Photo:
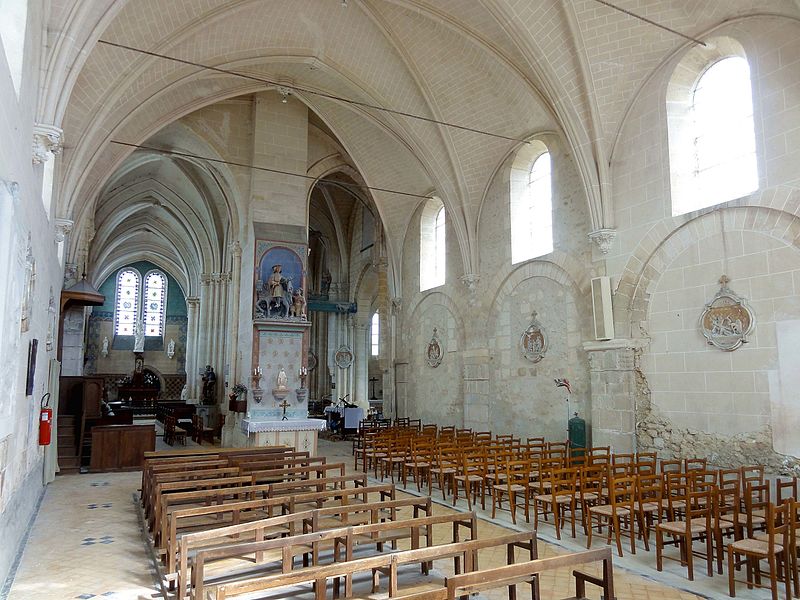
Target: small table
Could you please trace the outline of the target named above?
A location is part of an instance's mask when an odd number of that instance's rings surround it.
[[[242,432],[248,436],[250,446],[272,446],[281,445],[292,446],[299,451],[308,451],[312,457],[317,454],[318,432],[326,428],[326,421],[321,419],[258,420],[244,418],[241,423]]]

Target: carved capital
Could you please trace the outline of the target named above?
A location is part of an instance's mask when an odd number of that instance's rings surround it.
[[[400,313],[402,309],[402,297],[392,297],[391,300],[391,305],[392,312],[395,316]]]
[[[237,240],[232,243],[231,242],[230,248],[231,254],[235,257],[241,257],[242,255],[242,250],[240,242]]]
[[[473,294],[477,291],[477,287],[479,283],[481,278],[480,274],[472,273],[468,273],[461,276],[460,280],[467,288],[470,293]]]
[[[200,283],[203,285],[207,285],[211,283],[212,279],[212,274],[210,273],[201,273],[200,276]]]
[[[54,227],[55,229],[55,241],[58,243],[62,243],[65,239],[68,234],[72,231],[74,223],[73,221],[68,219],[56,218]]]
[[[78,279],[78,265],[73,262],[66,262],[64,269],[64,281],[63,286],[65,289],[70,287],[76,283]]]
[[[52,156],[59,154],[63,150],[62,141],[63,131],[59,128],[51,125],[35,124],[33,129],[32,158],[34,164],[40,164],[46,162]]]
[[[617,230],[609,228],[602,228],[588,234],[588,237],[595,243],[602,254],[607,254],[609,251],[617,235]]]

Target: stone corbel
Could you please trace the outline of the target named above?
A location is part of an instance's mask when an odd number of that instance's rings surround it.
[[[61,243],[65,241],[67,235],[72,231],[74,224],[73,220],[58,218],[55,221],[55,240],[57,243]]]
[[[32,159],[34,164],[40,164],[45,162],[53,156],[58,155],[63,149],[62,143],[63,131],[59,128],[51,125],[35,124],[33,130]]]
[[[391,306],[392,314],[397,315],[401,312],[402,308],[402,297],[392,297],[391,300]]]
[[[604,255],[608,253],[617,235],[617,230],[610,228],[601,228],[588,234],[588,236],[597,246],[600,251]]]

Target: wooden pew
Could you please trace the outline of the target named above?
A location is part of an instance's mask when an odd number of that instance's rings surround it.
[[[345,476],[345,463],[326,463],[326,464],[299,466],[261,470],[243,469],[240,467],[235,467],[243,474],[251,475],[255,483],[279,482],[289,480],[304,479],[308,480],[313,473],[317,479],[327,477],[329,472],[336,473],[340,476]]]
[[[576,570],[572,571],[576,581],[576,594],[562,600],[587,600],[586,591],[586,582],[600,587],[603,591],[603,598],[614,598],[612,555],[610,547],[559,556],[456,575],[446,579],[446,588],[426,595],[415,595],[415,600],[454,600],[458,597],[498,588],[514,586],[522,582],[530,582],[538,575],[546,571],[599,562],[603,563],[602,576],[598,578]]]
[[[256,576],[267,565],[280,564],[281,573],[290,573],[293,569],[295,555],[312,556],[312,565],[316,565],[319,560],[321,549],[333,547],[332,559],[337,563],[343,558],[351,563],[355,547],[360,544],[376,544],[376,552],[382,553],[383,543],[405,539],[410,540],[412,549],[420,549],[421,538],[425,537],[425,547],[434,546],[433,525],[452,524],[452,543],[458,542],[459,528],[464,527],[474,534],[477,522],[476,513],[456,513],[403,520],[389,521],[352,527],[326,530],[281,538],[227,545],[218,548],[200,549],[195,553],[191,569],[192,597],[198,600],[205,598],[206,574],[206,565],[211,562],[235,559],[247,559],[254,554],[257,566],[249,569],[231,568],[215,572],[213,576],[215,581],[239,578],[245,573],[249,577]],[[286,515],[263,521],[264,526],[290,520],[295,515]],[[264,555],[269,551],[280,551],[280,559],[264,562]],[[423,573],[428,574],[430,561],[419,561]],[[179,574],[179,599],[183,591],[182,580]],[[346,578],[346,590],[351,587],[350,574]],[[183,575],[183,551],[181,557],[181,575]],[[308,567],[308,560],[304,557],[303,566]],[[184,539],[196,534],[188,534]]]
[[[183,481],[186,482],[204,479],[213,479],[240,476],[240,471],[238,467],[211,467],[211,468],[183,470],[176,472],[173,471],[154,473],[150,479],[148,486],[148,493],[146,497],[143,491],[141,500],[146,516],[150,516],[154,500],[161,484]]]
[[[296,466],[307,466],[327,463],[327,458],[323,456],[312,457],[302,456],[296,457],[285,455],[266,459],[262,457],[254,457],[250,456],[240,457],[230,457],[226,460],[232,465],[238,466],[243,470],[264,470],[274,468],[278,468]]]
[[[245,500],[254,500],[258,496],[264,497],[271,484],[259,484],[250,486],[223,488],[212,490],[199,490],[166,494],[158,499],[160,518],[151,531],[154,544],[160,544],[168,533],[168,517],[171,511],[192,506],[204,506],[215,503],[221,505],[227,502],[237,502]],[[391,484],[378,484],[371,486],[314,492],[292,496],[278,496],[272,506],[281,507],[282,513],[296,513],[304,505],[312,504],[321,509],[327,502],[338,499],[343,503],[355,502],[360,503],[368,503],[370,494],[378,494],[381,500],[395,500],[395,486]]]
[[[268,497],[274,497],[280,495],[291,495],[300,494],[313,491],[318,492],[322,492],[329,489],[344,489],[348,483],[352,483],[354,487],[365,487],[367,484],[367,478],[366,474],[354,474],[322,478],[284,481],[276,483],[270,484],[270,488],[267,493]]]
[[[436,560],[453,559],[456,572],[460,573],[462,569],[469,573],[474,569],[480,551],[489,551],[504,547],[510,564],[514,559],[514,549],[520,547],[528,551],[533,560],[537,556],[535,531],[505,535],[500,537],[453,543],[378,555],[346,562],[338,562],[264,576],[249,578],[239,581],[219,585],[216,590],[216,600],[229,600],[238,596],[260,592],[285,590],[283,594],[288,594],[289,588],[304,584],[310,584],[314,586],[316,600],[325,600],[328,581],[344,578],[346,582],[345,597],[352,597],[352,579],[355,574],[367,572],[373,574],[373,585],[372,594],[376,592],[377,584],[374,573],[383,572],[388,577],[388,597],[399,597],[398,569],[403,566],[414,564],[424,565]],[[441,594],[443,587],[436,583],[434,593]]]
[[[210,536],[206,533],[232,525],[243,525],[241,515],[249,512],[258,517],[269,511],[282,500],[273,498],[212,506],[191,508],[174,511],[169,517],[169,532],[165,541],[166,551],[165,558],[167,580],[172,581],[179,576],[177,567],[178,555],[186,557],[182,564],[184,582],[189,556],[195,549],[203,544],[224,543],[225,538],[229,538],[234,535],[245,536],[250,532],[258,530],[258,526],[251,528],[241,528],[232,532],[228,530],[224,536]],[[397,520],[398,511],[404,508],[410,508],[414,519],[423,514],[430,517],[432,510],[432,504],[429,496],[424,498],[408,498],[362,504],[345,504],[296,513],[298,523],[302,524],[302,532],[307,533],[340,527],[352,524],[363,524],[363,520],[351,521],[352,516],[365,513],[367,522],[377,523],[388,513],[389,520]],[[198,517],[210,517],[216,520],[197,532],[203,534],[192,538],[188,538],[181,546],[178,541],[192,532],[186,527],[182,527],[180,523]],[[231,518],[230,523],[223,520],[228,512]],[[294,523],[289,521],[284,523],[290,529]],[[251,523],[261,519],[255,518],[244,522]],[[262,518],[268,518],[272,515],[266,515]]]

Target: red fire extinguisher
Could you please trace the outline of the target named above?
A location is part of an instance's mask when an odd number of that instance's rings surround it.
[[[49,402],[50,394],[48,391],[41,399],[41,406],[39,426],[39,445],[47,446],[51,443],[52,425],[52,420],[53,412],[51,408],[47,407]]]

